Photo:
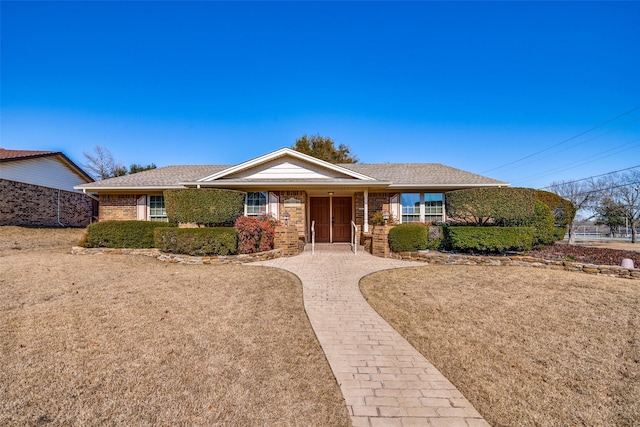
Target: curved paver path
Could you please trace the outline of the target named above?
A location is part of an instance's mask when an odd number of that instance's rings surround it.
[[[339,251],[316,250],[313,256],[308,250],[297,256],[249,264],[276,267],[292,272],[299,277],[303,285],[304,305],[311,323],[344,396],[354,426],[461,426],[465,427],[488,426],[486,422],[461,393],[427,360],[372,309],[359,291],[359,281],[363,276],[381,270],[425,264],[375,257],[364,251],[355,255],[347,250]]]

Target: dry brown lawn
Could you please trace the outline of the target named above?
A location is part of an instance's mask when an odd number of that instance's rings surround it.
[[[350,425],[343,397],[303,310],[301,283],[291,274],[274,269],[246,266],[207,266],[167,264],[147,257],[108,255],[72,256],[69,249],[79,238],[83,230],[42,230],[0,226],[0,426],[135,425]]]
[[[561,271],[513,267],[447,266],[427,266],[376,273],[363,279],[361,289],[373,307],[451,380],[493,426],[640,426],[640,286],[637,281],[601,277]]]

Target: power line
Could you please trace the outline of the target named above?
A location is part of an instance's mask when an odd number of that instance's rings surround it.
[[[546,152],[554,148],[564,144],[586,134],[617,120],[635,111],[640,109],[640,106],[637,106],[625,112],[603,122],[593,127],[560,142],[551,146],[529,155],[519,159],[489,170],[480,173],[483,174],[488,173],[514,164],[530,158],[542,153]]]
[[[570,184],[587,180],[617,173],[632,169],[639,168],[640,166],[640,165],[635,165],[637,166],[634,166],[618,170],[588,177],[570,181],[562,182],[562,184]],[[547,186],[540,189],[547,189],[553,186],[551,185]]]
[[[561,172],[579,167],[589,163],[592,163],[622,152],[636,147],[622,148],[640,141],[640,138],[595,154],[585,158],[580,162],[571,164],[569,167],[562,167],[550,169],[547,170],[542,173],[524,178],[519,180],[515,180],[515,182],[526,182],[549,175],[555,172]],[[609,152],[611,154],[604,155]]]

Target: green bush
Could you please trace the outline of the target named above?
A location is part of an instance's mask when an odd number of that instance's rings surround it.
[[[535,231],[534,227],[489,227],[467,226],[446,226],[444,232],[446,241],[447,249],[459,252],[486,253],[503,253],[507,251],[523,251],[531,249]]]
[[[236,230],[232,227],[209,227],[205,228],[160,228],[155,230],[154,235],[156,247],[162,251],[196,256],[213,255],[232,255],[237,253],[237,247],[238,239]]]
[[[148,221],[106,221],[94,223],[88,226],[87,230],[86,243],[86,247],[130,248],[149,248],[154,247],[154,229],[172,226],[172,224],[166,222]]]
[[[556,235],[555,218],[549,207],[539,200],[536,200],[535,209],[535,214],[533,222],[533,226],[535,230],[533,241],[532,243],[533,247],[544,246],[550,246],[556,239]]]
[[[221,189],[191,189],[172,189],[164,191],[165,205],[169,221],[175,223],[193,223],[210,227],[221,226],[232,226],[237,218],[243,214],[244,208],[245,193],[240,191]]]
[[[572,202],[569,201],[554,193],[541,190],[536,190],[535,195],[536,200],[538,200],[542,202],[550,208],[555,219],[555,225],[558,227],[565,227],[572,223],[576,214],[576,209]]]
[[[419,224],[400,224],[390,229],[388,237],[390,248],[393,252],[411,252],[426,249],[428,244],[428,229],[426,226]]]
[[[401,224],[390,229],[388,238],[390,247],[393,252],[411,252],[428,249],[435,250],[441,248],[442,238],[442,228],[437,226],[429,226],[422,224]]]
[[[503,226],[516,226],[531,225],[535,212],[535,190],[526,188],[474,188],[470,189],[458,190],[445,193],[445,203],[447,215],[453,223],[467,224]]]

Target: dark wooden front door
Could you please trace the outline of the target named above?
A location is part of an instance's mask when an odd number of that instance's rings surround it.
[[[310,220],[314,221],[315,237],[315,241],[321,243],[331,242],[331,229],[333,229],[333,242],[350,242],[351,235],[352,201],[352,197],[333,197],[332,200],[328,197],[311,197],[310,202]]]
[[[315,242],[330,242],[330,228],[331,224],[330,207],[330,197],[311,197],[310,204],[310,218],[312,222],[315,222],[314,226],[315,232]]]
[[[332,203],[333,207],[333,242],[350,242],[351,237],[352,201],[351,197],[333,197]]]

